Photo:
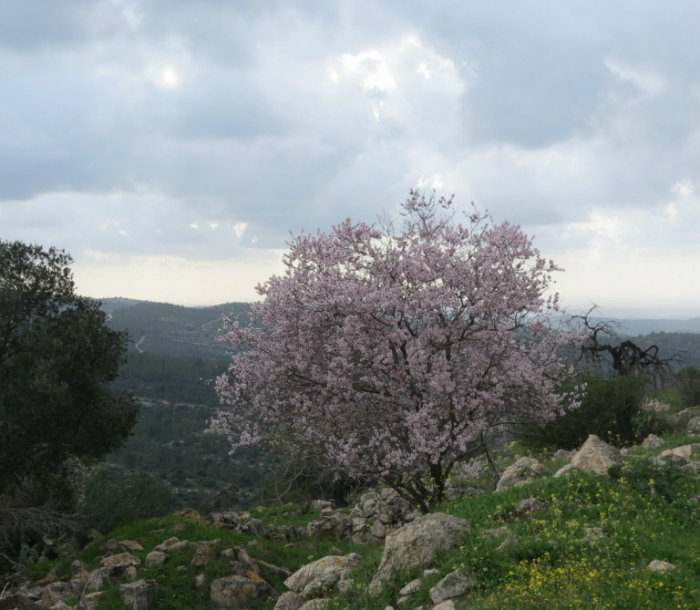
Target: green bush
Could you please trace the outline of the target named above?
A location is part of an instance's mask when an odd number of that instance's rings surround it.
[[[700,370],[694,367],[689,366],[680,370],[676,373],[676,380],[677,380],[683,408],[700,405]]]
[[[572,449],[580,447],[589,434],[595,434],[605,441],[617,445],[629,445],[639,442],[649,433],[658,432],[660,423],[656,414],[641,410],[642,401],[645,394],[645,378],[630,375],[613,377],[604,377],[600,375],[587,375],[577,378],[561,390],[570,391],[574,384],[586,383],[586,389],[580,407],[554,420],[543,427],[525,426],[518,431],[519,438],[527,445],[539,448],[543,447]]]
[[[114,469],[102,468],[95,473],[86,486],[84,497],[80,505],[80,511],[86,529],[93,528],[101,532],[106,532],[136,519],[162,516],[176,509],[174,499],[168,488],[144,474],[125,476]]]

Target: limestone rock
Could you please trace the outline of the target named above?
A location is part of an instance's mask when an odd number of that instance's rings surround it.
[[[254,537],[268,539],[270,536],[270,532],[261,520],[254,518],[247,521],[238,528],[241,532]]]
[[[422,583],[422,579],[418,578],[411,581],[402,587],[399,592],[399,595],[403,596],[407,596],[412,594],[419,590]]]
[[[153,594],[155,590],[155,581],[149,580],[141,579],[130,583],[120,585],[120,596],[125,605],[132,610],[148,610],[151,604]]]
[[[572,467],[582,470],[592,472],[598,475],[603,476],[608,475],[611,470],[622,465],[622,458],[618,449],[606,443],[595,435],[589,435],[588,439],[572,458],[571,463]]]
[[[210,598],[212,606],[224,608],[231,610],[237,610],[249,607],[251,602],[270,589],[269,585],[263,580],[259,578],[254,581],[249,578],[238,575],[233,575],[215,579],[210,586]]]
[[[191,561],[190,565],[196,567],[204,567],[208,565],[216,558],[216,546],[219,540],[207,541],[197,542],[195,552]]]
[[[73,594],[70,584],[66,582],[57,581],[47,584],[43,589],[41,595],[40,604],[45,607],[50,607],[56,603],[67,598]]]
[[[454,602],[450,599],[449,599],[435,605],[432,609],[433,610],[455,610],[455,606]]]
[[[352,535],[353,529],[353,522],[351,518],[344,514],[331,512],[330,514],[326,514],[308,523],[307,528],[308,535],[313,539],[324,540],[346,540]]]
[[[464,537],[470,530],[469,524],[463,519],[441,513],[433,513],[424,515],[387,536],[381,562],[369,588],[372,593],[377,593],[380,589],[382,582],[389,579],[397,572],[430,566],[438,550],[448,550],[460,545]]]
[[[526,484],[531,481],[534,477],[542,475],[546,469],[539,461],[534,458],[528,457],[521,457],[509,467],[505,469],[498,482],[495,491],[499,491]]]
[[[300,606],[299,610],[325,610],[329,606],[330,600],[322,598],[318,598],[314,599],[307,600],[302,606]]]
[[[97,610],[97,605],[98,607],[100,597],[104,594],[104,591],[95,591],[82,596],[81,596],[79,601],[76,607],[77,610]]]
[[[681,465],[689,463],[691,459],[692,451],[692,445],[685,445],[663,451],[658,456],[659,459],[667,462],[675,463]]]
[[[165,540],[155,547],[154,550],[169,554],[179,552],[189,548],[191,542],[187,540],[181,540],[176,537],[172,537]]]
[[[319,596],[334,589],[339,581],[349,577],[352,570],[359,562],[360,556],[354,552],[344,556],[330,555],[303,566],[284,581],[285,587],[301,595],[304,600]]]
[[[520,516],[537,513],[545,510],[545,506],[543,502],[538,498],[534,497],[530,497],[522,500],[518,502],[515,508],[516,513]]]
[[[238,513],[231,511],[226,511],[222,512],[215,512],[210,515],[211,524],[215,527],[226,529],[237,529],[239,525],[239,518]]]
[[[688,434],[696,435],[700,435],[700,416],[695,416],[688,419],[687,430]]]
[[[663,439],[654,434],[650,434],[642,441],[642,447],[648,449],[656,449],[660,448],[663,444]]]
[[[429,590],[429,596],[434,605],[449,599],[461,598],[471,591],[476,583],[476,579],[473,574],[461,570],[457,570],[448,574]]]
[[[293,591],[288,591],[281,594],[277,600],[273,609],[274,610],[298,610],[304,602],[303,598],[297,593]]]
[[[665,572],[674,570],[677,568],[674,564],[664,561],[660,560],[653,560],[648,564],[647,569],[653,572]]]
[[[161,551],[153,550],[146,555],[145,560],[145,566],[158,566],[164,564],[167,559],[167,554]]]

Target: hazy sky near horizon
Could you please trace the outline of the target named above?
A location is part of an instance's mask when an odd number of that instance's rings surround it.
[[[520,224],[543,254],[566,269],[557,279],[564,306],[577,312],[595,303],[611,314],[696,316],[700,309],[700,4],[694,0],[496,0],[491,2],[387,0],[287,1],[157,0],[2,0],[0,10],[0,239],[54,245],[72,253],[78,292],[93,297],[120,296],[193,305],[255,299],[254,285],[279,272],[289,234],[325,230],[348,217],[372,223],[381,214],[394,215],[412,187],[435,188],[468,210],[472,200],[496,220]]]

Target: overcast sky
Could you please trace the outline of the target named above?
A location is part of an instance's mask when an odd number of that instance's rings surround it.
[[[290,232],[325,230],[346,218],[374,222],[380,214],[394,214],[412,187],[436,188],[467,209],[472,200],[496,219],[521,224],[543,254],[565,268],[557,283],[564,306],[577,313],[595,302],[608,314],[697,316],[700,311],[700,3],[696,0],[495,0],[489,1],[267,0],[1,0],[0,21],[0,238],[62,247],[73,255],[78,292],[91,297],[121,296],[199,306],[255,298],[254,286],[277,272]]]

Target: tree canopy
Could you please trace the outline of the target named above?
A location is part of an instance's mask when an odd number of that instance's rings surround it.
[[[16,242],[0,242],[0,495],[22,494],[32,487],[41,487],[48,481],[65,480],[70,459],[94,460],[119,447],[127,437],[135,422],[138,406],[129,396],[111,392],[107,385],[117,374],[126,352],[126,333],[111,331],[97,302],[75,295],[70,256],[61,250]]]
[[[413,192],[403,206],[403,221],[382,223],[377,227],[346,220],[329,232],[295,237],[285,258],[286,272],[257,287],[264,300],[253,306],[251,325],[244,327],[233,320],[225,338],[241,351],[234,354],[229,370],[216,381],[219,397],[227,406],[212,422],[212,429],[228,436],[233,448],[262,443],[294,453],[304,452],[354,478],[381,479],[424,510],[442,498],[446,479],[455,463],[482,447],[488,437],[522,420],[544,422],[563,412],[568,400],[555,392],[558,381],[568,370],[557,349],[572,338],[552,321],[559,311],[557,295],[545,296],[557,266],[542,257],[519,227],[504,223],[496,226],[488,216],[474,212],[466,226],[454,222],[453,200]]]

